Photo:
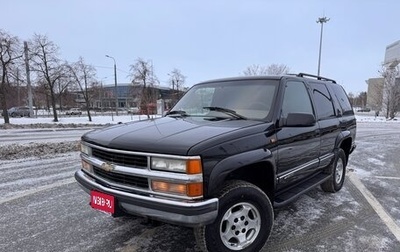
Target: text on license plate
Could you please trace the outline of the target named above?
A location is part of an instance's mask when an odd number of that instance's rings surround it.
[[[114,214],[115,210],[115,203],[114,196],[106,194],[96,191],[91,191],[90,198],[91,196],[91,200],[90,203],[91,207],[108,213]]]

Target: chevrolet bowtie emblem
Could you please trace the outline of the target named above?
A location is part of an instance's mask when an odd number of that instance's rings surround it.
[[[102,169],[108,172],[110,172],[114,170],[115,169],[114,165],[107,163],[102,163],[101,166]]]

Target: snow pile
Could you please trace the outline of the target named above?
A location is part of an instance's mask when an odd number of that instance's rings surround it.
[[[3,130],[12,129],[41,129],[62,128],[73,128],[84,127],[103,126],[107,126],[112,124],[98,124],[78,123],[29,123],[31,124],[25,123],[27,124],[0,124],[0,129],[5,129]]]
[[[23,129],[49,129],[56,128],[60,129],[83,128],[87,128],[95,126],[108,126],[114,124],[147,119],[147,116],[143,115],[124,115],[122,116],[92,116],[92,122],[88,122],[88,117],[84,116],[76,117],[60,117],[58,122],[52,122],[53,118],[52,117],[22,118],[10,118],[10,124],[0,123],[0,130]],[[25,144],[18,144],[0,145],[0,160],[8,160],[32,157],[40,157],[45,158],[55,154],[65,153],[74,151],[78,151],[78,141],[63,141],[61,142],[49,142],[45,143],[33,142]],[[151,116],[152,119],[159,116]]]
[[[79,141],[70,141],[66,142],[42,143],[16,144],[1,146],[0,144],[0,160],[8,160],[19,159],[29,157],[50,157],[55,154],[70,152],[79,150],[78,145]]]

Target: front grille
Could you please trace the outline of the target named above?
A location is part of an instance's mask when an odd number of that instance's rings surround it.
[[[103,150],[95,148],[92,148],[92,156],[100,159],[104,161],[125,166],[137,167],[140,168],[140,167],[145,168],[147,167],[147,157],[145,156],[130,154],[126,154],[114,152],[110,152]]]
[[[138,187],[148,189],[149,187],[148,183],[148,179],[146,178],[135,176],[123,174],[121,174],[113,172],[108,172],[98,167],[94,166],[93,167],[94,174],[109,181],[128,186]]]

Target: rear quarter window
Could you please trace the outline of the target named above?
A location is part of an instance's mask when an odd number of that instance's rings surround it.
[[[352,115],[355,113],[354,112],[350,103],[347,95],[342,86],[341,86],[337,84],[331,84],[333,85],[329,85],[330,89],[333,91],[332,94],[333,98],[336,99],[342,111],[342,115]]]
[[[335,117],[335,113],[330,94],[329,93],[327,89],[324,84],[311,83],[310,85],[312,89],[312,93],[315,104],[315,108],[317,113],[318,119],[319,120],[327,119],[333,117]]]

